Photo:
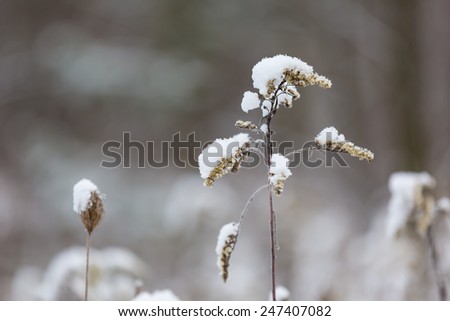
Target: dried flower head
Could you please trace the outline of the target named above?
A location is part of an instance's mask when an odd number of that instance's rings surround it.
[[[269,180],[273,190],[278,197],[282,192],[284,187],[284,183],[287,178],[292,175],[292,174],[288,167],[289,161],[287,158],[280,154],[277,153],[272,155],[271,160],[271,164],[269,174]]]
[[[406,172],[396,172],[391,175],[389,181],[389,189],[391,196],[388,207],[387,232],[390,237],[398,236],[399,232],[406,227],[409,223],[413,224],[414,228],[421,236],[425,236],[426,232],[434,217],[434,200],[431,194],[431,190],[435,185],[435,181],[432,176],[425,172],[418,173]]]
[[[235,246],[237,240],[237,236],[239,231],[239,224],[234,222],[226,224],[222,227],[219,234],[216,248],[217,260],[217,265],[219,269],[222,278],[225,283],[228,278],[229,273],[228,271],[230,258]]]
[[[287,86],[299,86],[304,87],[312,85],[318,85],[323,88],[330,88],[332,84],[330,80],[323,76],[321,76],[314,72],[313,67],[309,65],[305,62],[298,58],[292,57],[285,55],[277,55],[270,58],[264,58],[253,67],[252,74],[253,84],[256,89],[258,89],[260,94],[266,98],[270,99],[280,85],[285,84],[284,91],[290,92],[292,89],[287,90]],[[297,98],[300,96],[293,92],[292,96]]]
[[[320,132],[315,138],[317,148],[337,152],[347,153],[351,156],[356,157],[361,160],[366,160],[369,162],[373,161],[375,155],[371,151],[365,148],[360,147],[351,142],[346,140],[344,135],[338,132],[335,127],[327,127]]]
[[[235,124],[235,127],[242,129],[245,129],[254,131],[258,129],[258,126],[254,124],[250,121],[237,120]]]
[[[203,150],[198,159],[200,173],[202,178],[204,179],[204,185],[208,187],[212,187],[215,181],[219,178],[230,172],[237,172],[239,169],[242,162],[248,157],[251,140],[248,134],[241,133],[227,139],[216,139],[213,143]]]
[[[78,183],[74,185],[73,194],[73,208],[75,212],[79,214],[82,221],[88,233],[91,234],[100,221],[104,214],[104,210],[102,198],[96,185],[87,179],[81,179]]]

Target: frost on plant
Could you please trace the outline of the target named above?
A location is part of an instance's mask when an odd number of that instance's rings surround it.
[[[248,155],[251,140],[248,134],[244,133],[240,133],[230,138],[224,139],[217,139],[200,154],[198,160],[200,173],[204,181],[204,186],[212,187],[214,183],[217,179],[230,172],[236,172],[239,170],[241,162],[245,160]]]
[[[294,98],[300,98],[295,86],[305,87],[312,85],[318,85],[324,88],[331,88],[331,81],[325,77],[321,76],[314,72],[313,67],[309,65],[305,62],[298,58],[292,57],[285,55],[278,55],[271,58],[264,58],[253,67],[252,74],[253,84],[254,88],[259,90],[259,92],[264,98],[269,99],[275,95],[280,94],[279,89],[282,88],[284,93]]]
[[[336,152],[341,152],[346,153],[361,160],[366,160],[370,162],[374,160],[374,154],[369,150],[365,148],[360,147],[351,142],[346,140],[344,135],[338,132],[335,127],[328,127],[324,129],[316,136],[315,141],[318,148]]]
[[[289,160],[282,155],[277,153],[272,155],[269,176],[270,183],[276,195],[280,195],[282,192],[284,187],[284,183],[287,178],[292,175],[292,174],[288,167]]]
[[[444,196],[436,202],[432,193],[436,183],[435,179],[429,174],[425,172],[416,173],[412,172],[396,172],[391,175],[389,181],[389,189],[391,196],[388,206],[388,212],[386,228],[388,236],[392,239],[398,239],[407,235],[419,235],[422,242],[426,243],[430,256],[438,293],[440,300],[446,301],[448,296],[447,281],[443,270],[441,253],[437,244],[436,226],[442,221],[437,218],[447,215],[450,211],[450,200]]]
[[[225,283],[228,278],[228,270],[230,258],[235,246],[239,229],[239,225],[234,222],[224,225],[220,231],[217,242],[216,250],[217,258],[217,265],[219,269],[222,278]]]
[[[418,173],[408,172],[396,172],[390,176],[388,185],[391,196],[388,206],[387,229],[387,233],[389,237],[395,237],[406,227],[408,223],[412,223],[419,234],[425,236],[426,230],[430,225],[433,218],[433,201],[428,192],[435,187],[435,179],[429,174],[425,172]]]
[[[285,182],[292,174],[287,156],[274,152],[273,132],[271,127],[273,119],[281,107],[292,108],[295,101],[300,98],[299,88],[315,85],[325,88],[330,88],[332,84],[329,79],[314,72],[313,67],[300,59],[284,55],[277,55],[270,58],[264,58],[253,67],[252,72],[253,86],[256,92],[246,91],[243,95],[240,108],[246,113],[252,110],[260,109],[261,115],[258,123],[246,120],[239,120],[234,124],[238,128],[248,130],[257,135],[261,135],[263,139],[251,139],[248,134],[242,133],[227,139],[216,139],[213,143],[203,150],[198,159],[200,174],[204,181],[205,186],[211,187],[217,179],[230,172],[236,172],[252,151],[264,157],[264,163],[267,168],[266,184],[257,189],[246,204],[238,222],[226,225],[221,230],[217,247],[218,263],[223,279],[226,280],[228,276],[229,257],[235,245],[238,231],[250,203],[256,194],[262,190],[267,188],[269,199],[271,262],[271,269],[272,299],[276,301],[275,262],[276,252],[275,239],[276,230],[275,223],[275,213],[273,203],[273,194],[280,196],[283,191]],[[345,140],[345,137],[332,128],[329,141],[325,131],[316,137],[316,148],[348,153],[353,156],[371,161],[374,154]]]
[[[86,245],[86,262],[85,285],[85,300],[88,301],[89,273],[89,261],[90,239],[92,233],[102,218],[104,214],[103,200],[96,185],[87,179],[83,179],[74,185],[73,192],[73,210],[78,213],[87,232]]]
[[[87,179],[83,179],[74,185],[73,192],[73,209],[80,217],[88,233],[91,234],[100,221],[104,214],[103,203],[102,198],[98,189],[96,185]]]
[[[250,110],[256,109],[260,107],[260,100],[257,93],[246,91],[244,94],[241,104],[241,107],[244,112],[248,113],[249,109]]]

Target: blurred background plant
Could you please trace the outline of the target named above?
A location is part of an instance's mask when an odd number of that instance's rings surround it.
[[[203,188],[196,168],[137,169],[137,159],[131,169],[101,169],[101,145],[108,140],[120,140],[124,131],[130,131],[134,140],[168,141],[178,131],[185,135],[195,131],[197,139],[205,142],[212,137],[228,137],[235,119],[241,118],[240,104],[243,91],[252,86],[247,73],[260,58],[280,53],[301,57],[333,80],[333,88],[325,92],[316,87],[304,92],[299,104],[288,113],[281,113],[276,121],[283,125],[277,140],[309,141],[325,125],[336,124],[342,132],[371,148],[378,158],[371,166],[349,159],[352,168],[292,169],[298,173],[276,208],[284,216],[278,220],[280,254],[279,281],[289,289],[291,299],[436,299],[435,283],[419,278],[394,292],[374,281],[390,279],[408,283],[412,278],[401,278],[411,266],[404,258],[413,243],[388,240],[384,229],[389,198],[387,184],[390,173],[400,170],[429,172],[436,180],[435,197],[450,195],[450,92],[447,87],[450,82],[450,2],[443,0],[387,1],[282,1],[142,0],[22,1],[4,0],[0,5],[0,300],[18,298],[12,289],[24,266],[31,275],[40,275],[55,254],[73,245],[83,245],[83,236],[71,210],[72,187],[80,177],[89,177],[103,188],[108,206],[107,218],[96,230],[95,247],[117,246],[129,249],[149,266],[142,277],[147,291],[170,288],[180,299],[266,299],[269,290],[264,282],[269,276],[265,219],[254,218],[268,208],[262,199],[256,198],[247,216],[248,224],[255,226],[256,233],[241,235],[240,245],[233,255],[232,275],[225,286],[217,276],[214,251],[218,226],[235,219],[263,172],[242,170],[239,182],[226,177],[211,191]],[[415,253],[416,260],[426,260],[425,256]],[[379,265],[369,264],[375,257]]]

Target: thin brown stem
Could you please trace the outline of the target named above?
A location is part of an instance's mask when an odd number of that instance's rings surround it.
[[[437,287],[439,295],[439,299],[442,301],[447,301],[447,293],[446,281],[444,276],[440,268],[439,261],[439,257],[434,238],[432,224],[427,231],[427,240],[431,255],[432,266],[434,273]]]
[[[88,232],[87,234],[86,243],[86,262],[85,281],[85,287],[84,300],[87,301],[88,301],[88,293],[89,275],[89,263],[90,245],[90,239],[91,233]]]
[[[270,184],[270,172],[271,158],[273,153],[272,146],[272,132],[270,126],[271,120],[276,111],[277,104],[277,100],[275,100],[272,105],[272,109],[268,116],[266,120],[267,130],[265,137],[265,148],[266,164],[268,168],[268,181],[269,199],[270,221],[270,231],[271,253],[271,286],[272,300],[276,302],[276,253],[275,255],[276,248],[276,244],[275,235],[276,237],[275,213],[273,205],[273,197],[272,188]]]
[[[269,193],[270,215],[270,225],[271,247],[271,276],[272,296],[272,300],[276,302],[276,265],[275,267],[276,261],[276,257],[275,250],[276,252],[275,231],[275,213],[273,205],[273,195],[270,185],[269,187]]]

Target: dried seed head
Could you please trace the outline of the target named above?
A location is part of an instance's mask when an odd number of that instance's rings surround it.
[[[219,178],[230,172],[237,172],[239,169],[242,162],[246,160],[249,154],[249,149],[251,145],[251,139],[248,134],[240,133],[228,139],[218,139],[212,144],[203,150],[198,159],[200,174],[204,181],[204,185],[208,187],[212,187],[215,181]]]
[[[229,274],[228,270],[229,266],[230,258],[233,251],[236,243],[239,230],[239,223],[232,222],[223,226],[220,231],[216,248],[217,260],[217,265],[219,269],[222,278],[224,282],[226,282]]]
[[[96,185],[91,182],[92,181],[86,179],[82,179],[74,186],[73,197],[73,207],[75,212],[79,214],[82,222],[86,229],[90,235],[96,227],[100,221],[104,214],[103,200]]]
[[[277,153],[272,155],[271,160],[271,164],[269,172],[269,181],[275,194],[279,197],[283,191],[284,183],[288,177],[292,175],[292,174],[288,167],[289,161],[287,158],[280,154]]]
[[[327,127],[318,134],[315,139],[316,145],[318,149],[325,149],[330,151],[347,153],[352,156],[360,159],[361,160],[365,159],[369,162],[373,161],[375,155],[371,151],[365,148],[360,147],[351,142],[346,140],[344,135],[340,134],[334,127]]]
[[[279,196],[280,196],[283,191],[284,185],[285,179],[286,181],[286,177],[284,174],[280,174],[278,177],[278,178],[272,185],[273,190],[276,195]],[[271,176],[272,178],[272,174],[270,174]]]
[[[425,237],[428,230],[436,215],[434,200],[432,195],[432,191],[435,186],[435,180],[432,176],[425,172],[418,173],[412,172],[396,172],[391,175],[389,179],[389,189],[391,196],[388,207],[387,228],[387,233],[390,238],[399,237],[400,233],[409,226],[413,228],[420,236]]]
[[[243,129],[253,130],[257,130],[258,128],[258,126],[254,124],[250,121],[237,120],[235,124],[235,127]]]
[[[348,153],[350,156],[358,158],[360,160],[366,160],[369,162],[373,161],[374,157],[374,153],[369,150],[365,148],[358,146],[351,142],[347,141],[345,142],[336,142],[328,143],[325,145],[325,149],[330,151]],[[323,146],[319,144],[317,147],[322,148]]]

